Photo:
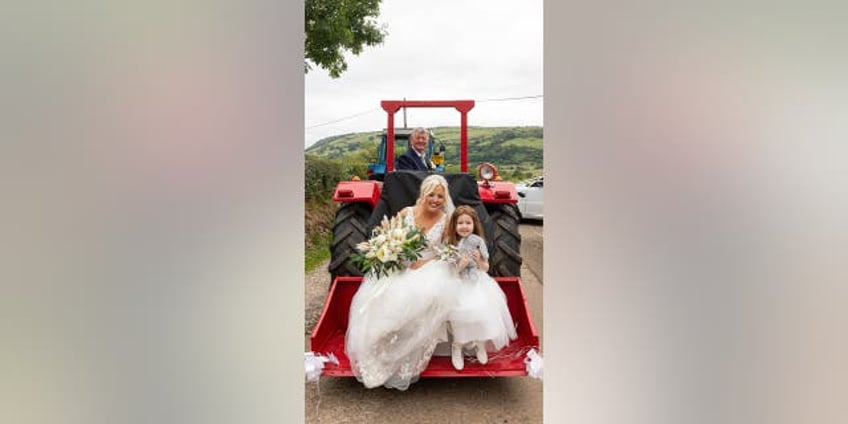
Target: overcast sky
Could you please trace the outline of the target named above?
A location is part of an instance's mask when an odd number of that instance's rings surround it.
[[[543,125],[543,97],[519,100],[494,100],[508,98],[541,96],[543,92],[543,1],[485,0],[434,0],[424,1],[402,0],[382,0],[378,22],[386,25],[388,33],[383,44],[367,48],[358,56],[348,55],[348,70],[337,79],[330,78],[325,70],[316,67],[305,75],[305,147],[325,137],[346,133],[383,130],[388,117],[380,107],[380,100],[432,100],[473,99],[477,104],[469,113],[469,126],[496,126]],[[459,113],[452,109],[419,109],[407,109],[407,126],[459,126]],[[396,126],[403,126],[403,113],[397,112]]]

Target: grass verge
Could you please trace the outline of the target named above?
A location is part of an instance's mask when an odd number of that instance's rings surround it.
[[[309,242],[305,249],[305,272],[308,273],[314,270],[325,261],[330,258],[330,252],[329,248],[332,237],[332,233],[317,233],[312,235],[310,244]]]

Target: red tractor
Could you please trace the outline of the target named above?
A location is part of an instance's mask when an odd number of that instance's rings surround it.
[[[423,171],[411,171],[393,172],[395,144],[394,114],[402,107],[453,107],[461,113],[460,140],[460,174],[443,173],[449,184],[452,198],[457,206],[465,204],[474,207],[483,223],[490,254],[490,276],[519,276],[522,260],[520,252],[518,197],[514,184],[496,180],[497,172],[496,167],[489,163],[481,165],[478,171],[480,179],[479,183],[468,173],[467,156],[467,114],[474,106],[474,100],[436,101],[393,101],[383,100],[380,105],[388,113],[387,142],[380,145],[386,152],[378,156],[385,158],[386,174],[383,181],[344,181],[339,183],[334,193],[334,201],[341,203],[335,217],[329,270],[333,278],[340,276],[362,276],[360,271],[348,261],[357,244],[367,239],[371,229],[386,215],[391,216],[404,207],[413,204],[418,192],[420,182],[428,173]]]
[[[337,366],[328,363],[323,375],[352,376],[344,349],[344,338],[351,299],[362,279],[362,273],[349,261],[358,244],[368,238],[371,231],[384,216],[392,216],[405,207],[414,204],[422,180],[433,171],[394,171],[395,136],[394,115],[402,108],[453,107],[460,113],[460,173],[441,173],[448,182],[454,205],[468,205],[475,209],[483,224],[490,255],[490,272],[504,291],[520,338],[505,348],[514,355],[501,355],[504,359],[470,367],[461,372],[453,369],[448,358],[435,356],[422,376],[473,376],[478,375],[501,376],[526,375],[523,358],[515,353],[534,347],[538,349],[538,337],[526,304],[526,297],[520,283],[521,263],[518,202],[517,190],[512,183],[499,181],[496,168],[490,163],[481,164],[478,169],[479,181],[468,173],[467,136],[467,114],[474,106],[474,100],[421,101],[407,100],[383,100],[381,105],[388,115],[386,143],[381,143],[380,157],[385,158],[385,174],[382,180],[356,180],[339,182],[334,193],[334,201],[339,202],[334,224],[329,269],[333,281],[321,317],[312,334],[311,347],[314,352],[334,353],[341,363]]]

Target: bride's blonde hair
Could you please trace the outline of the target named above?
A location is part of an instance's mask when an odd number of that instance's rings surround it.
[[[432,174],[423,179],[421,184],[418,198],[416,201],[416,206],[420,205],[428,195],[434,191],[439,186],[443,187],[445,192],[445,202],[442,208],[445,214],[449,216],[452,214],[455,208],[450,195],[448,183],[443,176],[436,174]]]

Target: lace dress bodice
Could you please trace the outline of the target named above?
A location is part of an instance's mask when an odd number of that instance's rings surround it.
[[[436,256],[436,252],[434,248],[442,243],[441,240],[442,234],[447,221],[447,214],[443,213],[441,218],[426,232],[426,235],[430,248],[422,252],[422,259],[429,259]],[[410,225],[415,225],[413,207],[408,207],[404,209],[404,214],[406,222]]]

